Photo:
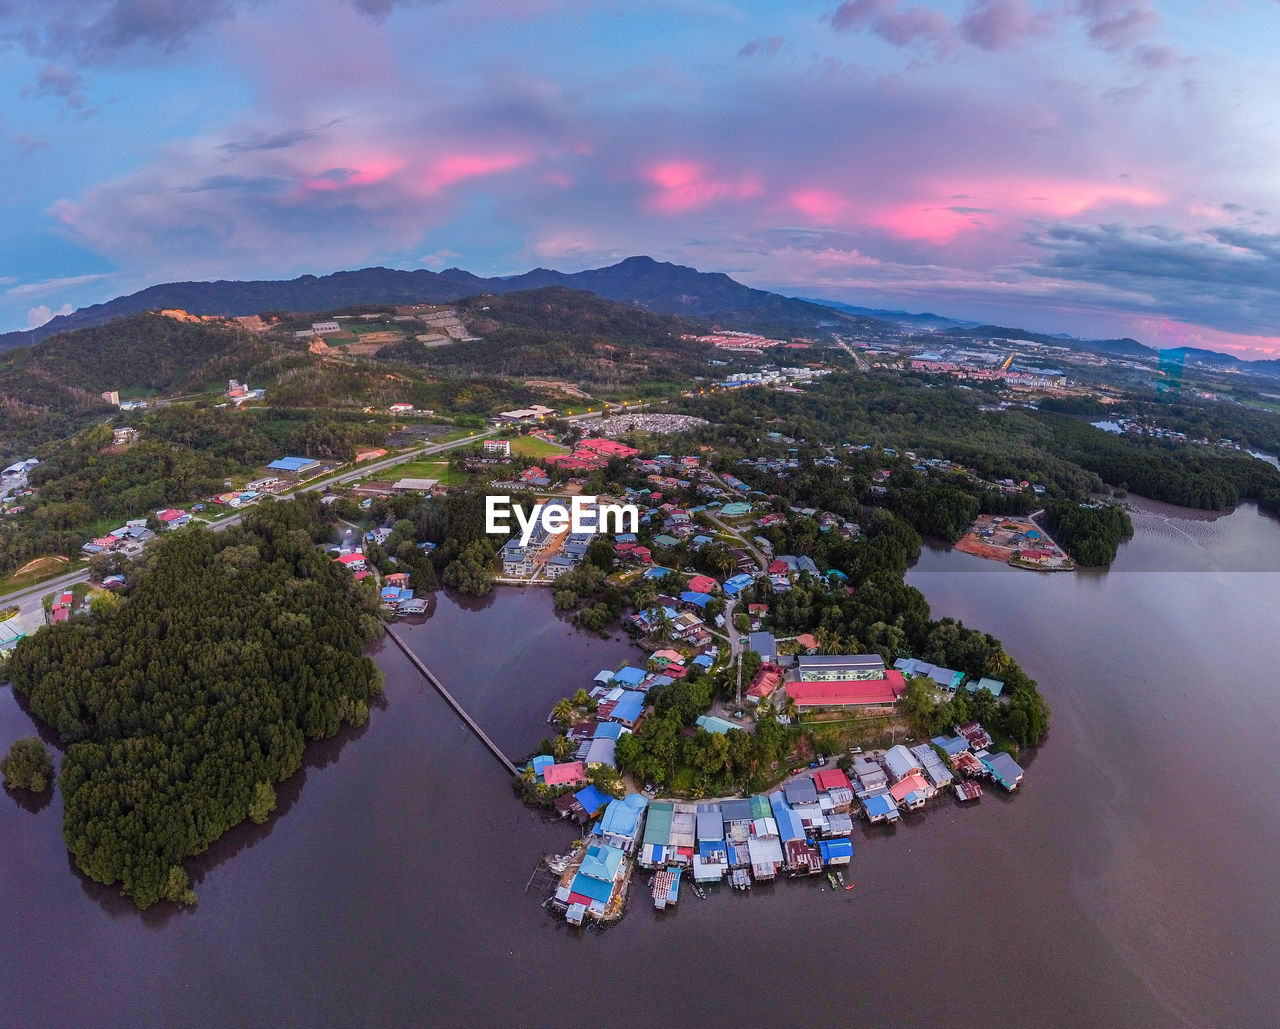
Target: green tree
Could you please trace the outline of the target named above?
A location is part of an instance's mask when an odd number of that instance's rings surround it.
[[[37,737],[27,737],[14,741],[7,755],[0,761],[0,771],[3,775],[5,787],[9,789],[22,789],[41,794],[51,785],[53,768],[52,758],[45,744]]]
[[[248,811],[250,819],[257,824],[264,824],[275,809],[277,804],[277,797],[276,792],[272,784],[268,782],[257,782],[254,787]]]

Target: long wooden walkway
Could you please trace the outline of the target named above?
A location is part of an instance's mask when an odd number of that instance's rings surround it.
[[[385,633],[399,648],[424,678],[428,681],[512,776],[519,774],[517,767],[486,734],[432,672],[412,651],[390,625],[383,624]]]

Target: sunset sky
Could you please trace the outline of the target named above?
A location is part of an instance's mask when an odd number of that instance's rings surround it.
[[[1198,345],[1249,356],[1280,354],[1280,65],[1278,2],[1103,0],[851,0],[835,2],[486,0],[410,2],[391,0],[0,0],[0,331],[28,327],[59,313],[160,282],[184,279],[286,277],[373,265],[511,274],[541,265],[571,272],[643,253],[786,293],[1089,335],[1130,335],[1155,346]]]

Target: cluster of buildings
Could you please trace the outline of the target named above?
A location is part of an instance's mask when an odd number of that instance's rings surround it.
[[[393,613],[398,616],[420,614],[424,614],[428,607],[428,599],[415,597],[414,592],[409,586],[409,574],[396,571],[383,577],[383,583],[380,593],[380,604],[382,609]]]
[[[756,385],[762,385],[774,387],[784,387],[794,384],[809,384],[831,373],[830,369],[800,366],[798,367],[766,367],[756,371],[732,373],[716,385],[727,388],[733,388]]]
[[[635,448],[604,438],[583,439],[572,452],[562,455],[553,455],[545,459],[546,465],[573,471],[589,471],[605,467],[609,460],[613,458],[631,459],[641,453]]]
[[[527,579],[539,575],[548,580],[553,580],[578,568],[584,560],[593,537],[594,533],[551,532],[540,519],[535,525],[527,543],[522,543],[518,535],[508,539],[499,552],[503,577]],[[569,518],[569,509],[562,501],[552,500],[544,504],[544,511],[563,512],[566,525]]]
[[[261,400],[265,399],[266,392],[264,388],[253,388],[234,379],[229,379],[225,396],[237,407],[251,400]]]
[[[726,882],[742,890],[758,882],[839,871],[853,859],[854,817],[864,817],[873,824],[899,822],[903,812],[918,810],[949,788],[962,803],[982,796],[979,779],[990,779],[1012,792],[1022,780],[1022,770],[1007,754],[989,752],[990,739],[977,722],[956,728],[956,734],[911,747],[895,744],[877,761],[862,755],[853,760],[852,775],[838,768],[825,768],[792,778],[770,794],[706,802],[650,800],[637,793],[614,799],[587,784],[586,766],[579,760],[557,764],[548,757],[534,758],[534,769],[549,784],[582,788],[565,794],[558,806],[588,827],[582,849],[561,873],[551,903],[574,925],[590,917],[606,921],[621,916],[633,865],[652,872],[650,890],[655,906],[662,909],[678,902],[681,876],[689,876],[696,888]]]
[[[81,550],[85,555],[120,552],[133,553],[140,549],[145,542],[155,537],[155,533],[148,527],[148,519],[132,519],[102,537],[93,539],[82,545]],[[179,528],[189,523],[191,517],[187,512],[175,509],[168,509],[156,513],[156,518],[166,528]]]

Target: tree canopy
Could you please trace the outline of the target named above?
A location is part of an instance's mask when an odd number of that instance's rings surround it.
[[[125,602],[91,621],[51,626],[17,644],[9,666],[14,688],[30,698],[31,709],[69,743],[59,781],[64,801],[64,838],[80,870],[98,882],[115,883],[143,909],[160,899],[193,900],[181,863],[247,817],[264,818],[275,802],[271,787],[300,768],[305,741],[333,736],[343,723],[357,724],[368,717],[368,702],[381,688],[381,673],[361,651],[380,631],[372,597],[314,546],[324,534],[318,501],[266,505],[246,517],[243,526],[218,534],[191,528],[175,534],[156,548],[144,578]]]

